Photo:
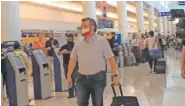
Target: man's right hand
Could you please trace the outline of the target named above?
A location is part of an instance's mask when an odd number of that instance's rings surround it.
[[[72,78],[71,77],[67,77],[67,83],[69,88],[71,88],[72,84]]]
[[[62,49],[62,54],[69,54],[71,52],[66,49],[64,49],[63,51]]]

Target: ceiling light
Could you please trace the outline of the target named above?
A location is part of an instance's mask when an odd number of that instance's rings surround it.
[[[59,4],[54,2],[48,1],[29,1],[31,2],[38,3],[39,4],[51,6],[65,9],[74,11],[79,12],[83,12],[83,9],[80,7],[73,7],[75,6],[71,7],[70,5]],[[109,12],[107,12],[107,17],[115,19],[117,19],[118,15],[117,17],[117,14]],[[138,21],[134,18],[127,17],[129,18],[126,19],[130,22],[136,22]],[[129,10],[133,12],[136,11],[132,6],[127,5],[127,8],[132,8]],[[102,14],[101,10],[97,10],[99,11],[96,11],[96,15],[102,15]],[[117,3],[115,2],[112,3],[114,6],[115,4],[116,3],[117,6]],[[110,4],[110,1],[109,2]]]
[[[66,5],[53,2],[49,1],[29,1],[32,2],[42,4],[51,6],[55,7],[64,8],[62,9],[72,10],[78,12],[82,12],[83,11],[81,7],[73,7],[75,6],[71,7],[70,5]]]

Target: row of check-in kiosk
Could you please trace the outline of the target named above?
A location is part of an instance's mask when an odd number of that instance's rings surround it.
[[[26,69],[24,64],[19,55],[14,52],[8,52],[5,59],[6,59],[6,87],[9,100],[9,106],[27,106],[29,105],[28,92],[28,81],[26,73]],[[46,57],[42,51],[40,50],[34,50],[31,55],[32,66],[33,74],[34,95],[34,99],[37,100],[43,99],[47,99],[51,97],[52,90],[51,81],[51,71]],[[58,56],[56,52],[54,55],[54,66],[55,92],[62,92],[67,90],[68,88],[66,84],[66,80],[65,77],[64,72],[61,68],[61,60],[59,56]],[[2,90],[2,94],[4,94],[3,89]]]

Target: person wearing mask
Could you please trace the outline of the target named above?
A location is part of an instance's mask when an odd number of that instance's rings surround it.
[[[145,48],[149,48],[148,49],[149,52],[153,50],[157,50],[160,49],[159,45],[158,38],[154,36],[154,32],[152,31],[150,31],[149,34],[149,36],[146,40],[145,44]],[[155,66],[157,62],[157,58],[154,58],[149,54],[148,58],[148,62],[150,67],[150,71],[151,73],[155,73]]]
[[[54,62],[53,58],[54,54],[55,50],[54,52],[55,48],[59,48],[59,44],[57,40],[53,38],[53,37],[52,33],[49,37],[49,40],[46,41],[45,46],[45,47],[47,51],[45,52],[47,52],[47,56],[48,60],[51,73],[51,77],[52,75],[51,80],[53,80],[53,60]]]
[[[139,46],[140,42],[140,41],[135,33],[134,33],[132,37],[131,45],[133,54],[134,54],[136,61],[136,65],[139,65],[140,61],[140,46],[139,48],[140,44]]]
[[[74,39],[72,34],[70,34],[66,36],[67,38],[67,44],[63,45],[59,50],[58,54],[61,55],[62,53],[63,57],[63,65],[66,79],[67,79],[68,67],[69,62],[70,58],[70,55],[74,45]],[[69,88],[68,94],[69,94],[68,98],[73,98],[74,96],[74,90],[75,92],[74,88],[75,90],[74,86],[75,87],[74,85],[76,76],[77,76],[77,65],[74,69],[74,70],[71,77],[72,77],[72,87]]]
[[[79,69],[79,74],[77,78],[76,79],[76,89],[78,106],[88,106],[90,96],[91,94],[92,102],[93,106],[103,106],[103,95],[104,89],[106,85],[106,71],[105,69],[106,61],[109,61],[112,71],[113,84],[117,86],[119,83],[118,75],[117,70],[117,66],[114,57],[113,53],[108,42],[105,38],[101,36],[96,34],[96,29],[97,25],[95,20],[91,18],[82,18],[81,30],[83,37],[83,39],[78,39],[75,43],[75,44],[71,53],[68,69],[68,70],[67,80],[70,87],[72,83],[72,79],[71,76],[77,61],[78,61]]]
[[[182,41],[183,46],[181,56],[181,74],[182,78],[184,78],[185,80],[185,40]]]

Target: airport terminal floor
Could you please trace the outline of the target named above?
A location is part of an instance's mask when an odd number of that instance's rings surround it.
[[[151,74],[149,71],[149,67],[147,63],[141,64],[138,66],[129,67],[125,67],[120,69],[120,78],[119,76],[122,86],[124,95],[130,95],[137,96],[139,101],[140,106],[184,106],[185,90],[185,84],[183,79],[181,78],[180,73],[180,52],[174,51],[174,49],[169,49],[165,54],[165,58],[167,62],[167,73],[165,74]],[[77,106],[76,98],[68,99],[67,96],[68,96],[67,92],[56,93],[54,92],[52,94],[53,97],[49,99],[43,100],[33,100],[33,87],[32,80],[30,77],[29,84],[29,95],[32,96],[28,98],[32,98],[31,102],[28,104],[31,106]],[[107,76],[107,80],[108,82],[106,88],[104,92],[104,106],[110,106],[112,99],[113,95],[112,90],[110,84],[111,84],[110,77],[110,73],[108,73]],[[4,101],[4,106],[8,106],[8,101],[6,98]],[[91,100],[90,102],[90,106],[92,106]],[[54,91],[54,87],[53,90]]]

